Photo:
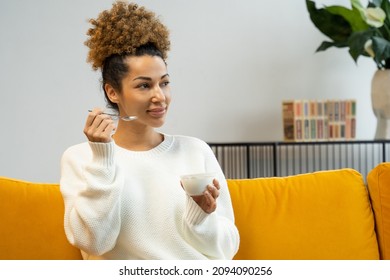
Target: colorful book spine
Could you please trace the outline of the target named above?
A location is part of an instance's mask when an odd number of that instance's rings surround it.
[[[356,100],[288,100],[283,102],[283,117],[284,141],[321,141],[344,140],[351,140],[356,138]]]
[[[297,139],[295,133],[296,128],[294,127],[296,126],[295,121],[295,117],[297,113],[295,111],[295,107],[294,105],[295,101],[283,101],[282,107],[283,117],[284,141],[293,141]]]
[[[284,137],[284,141],[303,141],[303,114],[302,101],[291,100],[289,101],[283,101],[283,115]]]

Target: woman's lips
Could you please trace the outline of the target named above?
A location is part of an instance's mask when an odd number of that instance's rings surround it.
[[[160,117],[164,116],[166,112],[166,108],[162,107],[158,107],[160,108],[154,108],[146,111],[152,116],[155,117]]]

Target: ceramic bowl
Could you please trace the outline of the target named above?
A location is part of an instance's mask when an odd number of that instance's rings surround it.
[[[200,173],[198,174],[190,174],[181,176],[181,181],[184,189],[188,195],[192,196],[201,195],[205,190],[207,186],[207,185],[211,184],[212,186],[213,179],[217,177],[215,173]]]

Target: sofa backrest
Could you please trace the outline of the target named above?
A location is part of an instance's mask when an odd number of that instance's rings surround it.
[[[379,255],[373,214],[362,176],[356,171],[349,169],[325,171],[287,177],[234,180],[227,180],[234,209],[236,222],[241,238],[240,249],[234,259],[378,259]],[[82,259],[80,251],[69,244],[65,236],[63,224],[64,206],[58,184],[35,183],[0,177],[0,259],[59,259]],[[385,259],[390,259],[390,183],[390,163],[374,169],[369,175],[370,190],[376,215],[377,229],[381,255]]]
[[[351,169],[341,169],[333,171],[323,171],[286,177],[232,180],[228,180],[235,216],[236,223],[241,237],[240,249],[235,257],[237,259],[328,259],[334,260],[345,259],[379,259],[378,247],[374,225],[374,218],[369,199],[368,193],[361,174]]]
[[[60,260],[67,259],[81,259],[81,255],[80,251],[69,244],[65,236],[63,220],[64,216],[64,205],[58,184],[44,184],[27,182],[8,178],[0,177],[0,259],[7,260],[12,260],[23,259],[27,260],[38,259],[43,259],[47,260],[52,259]]]

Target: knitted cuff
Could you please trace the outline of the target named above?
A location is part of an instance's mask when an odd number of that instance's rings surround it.
[[[113,141],[107,143],[93,142],[89,142],[93,155],[93,163],[97,165],[100,165],[105,168],[112,166],[114,162],[115,145]]]
[[[184,219],[191,225],[197,225],[203,222],[205,219],[209,214],[208,214],[202,210],[196,202],[188,195],[186,195],[187,197],[186,210],[185,208]]]

